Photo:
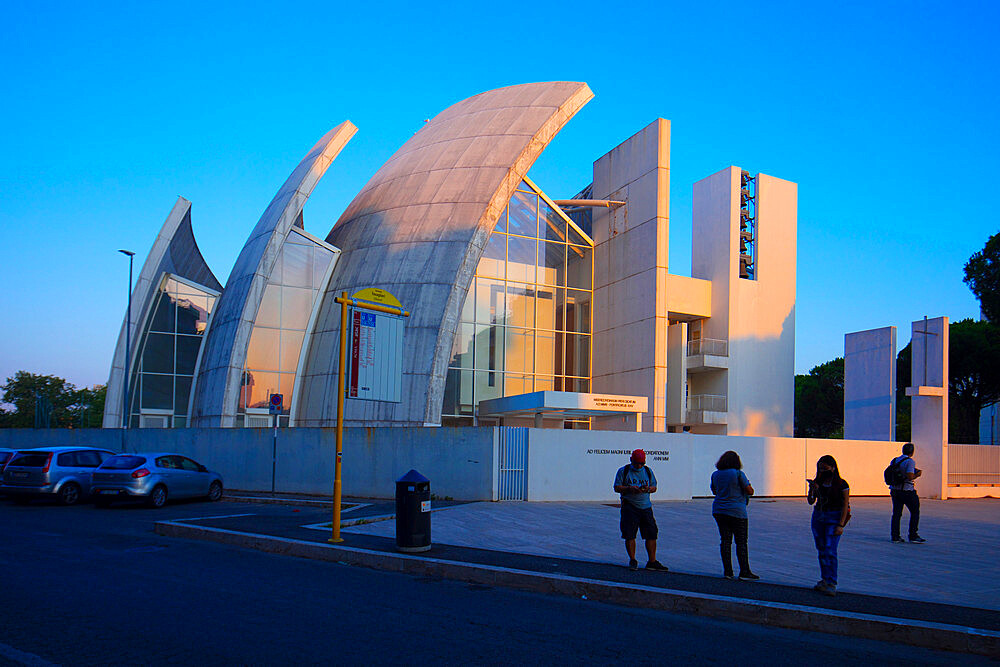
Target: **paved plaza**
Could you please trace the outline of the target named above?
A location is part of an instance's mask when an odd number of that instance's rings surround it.
[[[925,544],[892,544],[889,540],[890,504],[888,498],[859,497],[851,499],[852,518],[839,547],[841,591],[1000,610],[1000,499],[921,501],[920,533],[929,541]],[[624,565],[626,560],[618,528],[618,507],[599,503],[477,502],[434,511],[432,533],[433,543]],[[811,509],[803,499],[763,499],[750,501],[750,557],[752,569],[767,582],[810,587],[820,576],[809,524]],[[717,527],[711,515],[711,499],[654,503],[654,510],[660,529],[658,558],[675,572],[721,576]],[[343,528],[347,532],[387,537],[395,537],[395,521],[383,521]],[[904,534],[908,514],[903,515]]]

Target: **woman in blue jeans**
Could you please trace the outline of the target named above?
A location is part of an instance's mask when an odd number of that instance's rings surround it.
[[[717,523],[720,535],[720,550],[725,578],[732,580],[738,579],[733,572],[731,557],[731,545],[735,538],[737,557],[740,569],[738,578],[742,580],[755,581],[761,578],[750,570],[748,555],[748,523],[747,504],[754,491],[747,477],[743,472],[741,460],[735,451],[728,451],[722,454],[716,465],[717,470],[711,476],[710,487],[715,497],[712,508],[713,516]]]
[[[821,579],[813,588],[830,596],[836,595],[838,578],[838,566],[837,547],[848,517],[849,507],[849,484],[840,477],[836,461],[831,455],[824,455],[817,461],[817,470],[815,479],[807,480],[809,487],[807,500],[810,505],[815,504],[811,524],[821,572]]]

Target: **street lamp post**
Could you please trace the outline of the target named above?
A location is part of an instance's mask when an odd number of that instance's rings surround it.
[[[129,257],[128,300],[126,319],[126,339],[125,362],[123,374],[124,376],[124,386],[122,410],[122,427],[127,429],[129,413],[128,406],[130,371],[130,339],[132,299],[131,301],[134,252],[123,249],[117,251]]]

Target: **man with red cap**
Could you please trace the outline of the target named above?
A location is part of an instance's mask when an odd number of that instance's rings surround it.
[[[646,570],[665,571],[669,570],[656,559],[656,545],[658,530],[653,514],[650,494],[656,492],[657,482],[653,472],[645,465],[646,455],[642,449],[635,449],[631,455],[631,463],[618,469],[614,483],[614,491],[621,495],[621,517],[620,526],[629,560],[629,569],[634,571],[638,569],[638,563],[636,559],[636,535],[638,531],[644,540],[648,558]]]

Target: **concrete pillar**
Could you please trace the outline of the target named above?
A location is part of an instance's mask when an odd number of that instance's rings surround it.
[[[593,198],[625,201],[627,205],[613,209],[594,209],[592,226],[595,246],[593,365],[593,387],[595,392],[649,397],[649,410],[642,419],[647,431],[664,432],[667,376],[666,357],[668,320],[665,288],[668,270],[669,216],[670,122],[658,119],[593,163]],[[620,419],[595,419],[595,428],[614,429],[620,425]]]
[[[756,279],[741,279],[739,270],[740,238],[741,168],[731,166],[694,184],[692,210],[692,277],[712,281],[712,315],[703,323],[703,337],[728,341],[729,370],[691,375],[691,394],[726,395],[728,408],[727,424],[718,428],[723,434],[755,436],[789,436],[793,435],[797,219],[797,184],[763,174],[756,175]]]
[[[923,473],[916,483],[916,487],[921,496],[944,499],[948,497],[947,474],[948,410],[948,379],[949,321],[947,317],[921,320],[912,323],[912,335],[911,386],[906,389],[906,395],[911,396],[911,440],[915,447],[914,459]]]

